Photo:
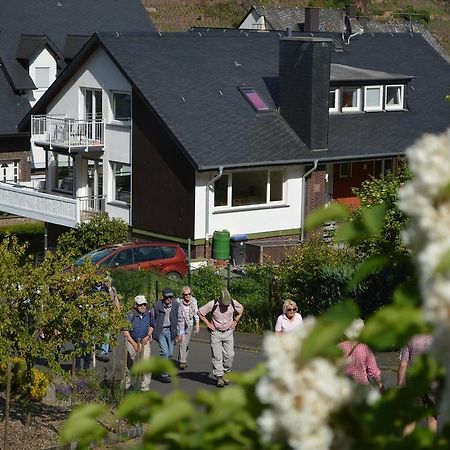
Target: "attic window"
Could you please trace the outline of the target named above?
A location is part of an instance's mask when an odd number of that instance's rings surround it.
[[[270,111],[270,109],[266,103],[255,89],[251,88],[239,88],[239,89],[244,96],[254,109],[258,112],[266,112]]]

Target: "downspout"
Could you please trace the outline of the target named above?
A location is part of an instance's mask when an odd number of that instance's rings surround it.
[[[219,172],[216,176],[209,181],[206,186],[206,192],[205,225],[205,246],[209,238],[210,217],[209,196],[210,191],[213,184],[222,176],[223,170],[223,166],[219,166],[218,170]]]
[[[312,163],[314,164],[312,168],[302,175],[302,191],[301,212],[301,237],[300,235],[301,242],[303,242],[305,233],[304,231],[305,213],[306,190],[306,178],[313,172],[317,169],[318,164],[318,160],[317,159]]]

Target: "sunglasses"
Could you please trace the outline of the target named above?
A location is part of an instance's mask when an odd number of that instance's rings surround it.
[[[190,292],[188,293],[184,293],[181,295],[185,296],[189,296],[193,294]]]
[[[297,311],[297,308],[287,308],[286,311]]]

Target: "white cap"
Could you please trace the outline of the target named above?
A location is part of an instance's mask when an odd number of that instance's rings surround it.
[[[147,304],[147,301],[144,295],[139,295],[135,296],[135,300],[134,298],[136,304],[139,305]]]

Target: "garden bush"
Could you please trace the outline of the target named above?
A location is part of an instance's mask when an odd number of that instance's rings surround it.
[[[214,268],[207,266],[198,269],[192,272],[191,281],[191,285],[194,295],[198,302],[200,307],[209,301],[219,297],[221,291],[225,286],[225,281],[221,275]]]

